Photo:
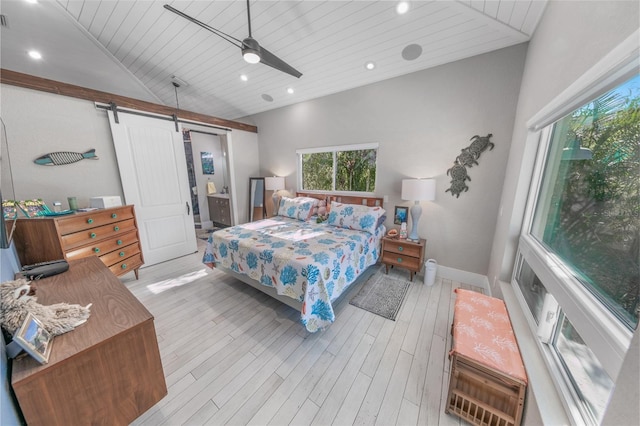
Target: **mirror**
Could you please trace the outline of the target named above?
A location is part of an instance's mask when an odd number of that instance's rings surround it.
[[[250,189],[249,193],[250,197],[249,204],[249,222],[266,218],[266,207],[264,201],[265,194],[264,177],[249,177],[250,185]]]
[[[15,196],[8,146],[8,141],[4,121],[0,118],[0,130],[1,134],[0,157],[0,199],[2,200],[6,199],[15,200]],[[5,222],[4,213],[0,219],[0,248],[4,249],[10,247],[12,237],[16,223],[15,219]]]

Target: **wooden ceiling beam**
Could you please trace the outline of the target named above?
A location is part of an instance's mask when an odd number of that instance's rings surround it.
[[[175,114],[175,108],[100,91],[44,78],[4,69],[0,69],[0,83],[81,99],[108,104],[114,102],[117,106],[132,109],[160,114],[171,115]],[[178,110],[178,119],[195,121],[223,127],[257,133],[257,127],[252,125],[183,110]]]

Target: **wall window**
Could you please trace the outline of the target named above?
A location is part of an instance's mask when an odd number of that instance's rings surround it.
[[[301,178],[300,189],[310,191],[329,191],[373,193],[375,189],[376,177],[377,144],[362,144],[356,145],[343,146],[314,149],[304,149],[296,151],[299,157],[298,165],[298,174]]]
[[[542,129],[538,161],[529,199],[528,211],[520,241],[518,259],[514,272],[514,279],[523,308],[529,313],[530,323],[540,337],[541,346],[558,381],[560,390],[578,411],[582,421],[596,425],[601,421],[633,331],[638,325],[640,309],[640,76],[635,74],[625,81]]]

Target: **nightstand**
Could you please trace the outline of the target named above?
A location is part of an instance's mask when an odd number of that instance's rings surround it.
[[[410,270],[410,278],[413,282],[413,276],[422,269],[424,258],[424,253],[426,244],[426,240],[422,239],[418,242],[414,242],[387,237],[382,238],[382,262],[386,267],[387,274],[390,266],[397,266]]]

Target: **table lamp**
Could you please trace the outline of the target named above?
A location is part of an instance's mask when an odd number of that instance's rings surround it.
[[[419,201],[430,201],[435,200],[435,179],[402,179],[402,189],[401,198],[404,200],[414,201],[414,204],[410,210],[412,221],[412,228],[407,240],[418,242],[420,238],[418,234],[418,225],[419,219],[422,213],[422,208]]]
[[[276,216],[278,211],[278,191],[285,189],[285,177],[279,177],[273,176],[275,177],[265,177],[265,189],[273,191],[272,197],[273,203],[273,212],[272,216]]]

